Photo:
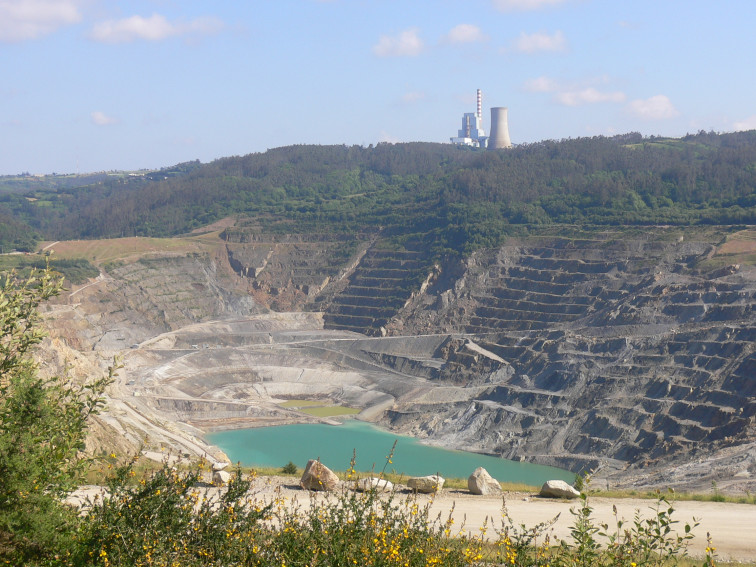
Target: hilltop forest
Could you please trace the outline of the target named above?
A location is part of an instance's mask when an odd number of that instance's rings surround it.
[[[0,178],[0,245],[5,249],[32,250],[37,239],[80,239],[129,236],[170,236],[185,233],[230,215],[254,218],[264,230],[290,233],[310,230],[355,232],[383,228],[385,236],[417,234],[438,254],[463,253],[498,244],[504,236],[528,227],[554,224],[627,225],[756,224],[756,131],[722,134],[700,132],[680,139],[645,137],[635,133],[612,137],[579,138],[522,145],[506,151],[484,151],[431,143],[381,144],[374,146],[291,146],[239,157],[224,158],[205,164],[190,162],[143,175],[88,176],[78,183],[40,183],[35,177]]]

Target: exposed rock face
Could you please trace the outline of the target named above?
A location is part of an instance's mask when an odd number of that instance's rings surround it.
[[[305,468],[302,476],[300,480],[300,486],[306,490],[321,491],[333,491],[338,487],[339,483],[338,476],[326,466],[316,460],[309,460]]]
[[[378,492],[391,492],[394,488],[393,482],[392,484],[389,480],[372,477],[361,479],[355,483],[355,489],[361,492],[368,492],[375,489]]]
[[[580,497],[580,492],[562,480],[551,480],[544,483],[538,496],[550,498],[563,498],[572,499]]]
[[[468,387],[470,398],[432,406],[421,398],[388,411],[384,424],[414,435],[443,440],[454,447],[469,447],[510,458],[525,456],[529,460],[579,471],[599,468],[616,483],[628,476],[627,464],[650,471],[739,444],[746,450],[756,439],[756,351],[756,271],[752,268],[709,269],[718,236],[675,240],[662,229],[649,229],[645,235],[594,233],[590,239],[562,238],[510,241],[497,250],[481,251],[468,258],[456,281],[417,299],[401,312],[401,333],[426,333],[437,328],[472,334],[479,349],[463,348],[463,341],[453,338],[438,353],[446,362],[439,370],[439,382]],[[662,475],[637,475],[635,483],[660,482]],[[756,461],[746,456],[749,471],[756,472]],[[721,462],[723,476],[730,479],[729,466]]]
[[[408,478],[407,485],[410,489],[420,493],[434,493],[440,491],[445,483],[445,479],[439,475],[430,475],[428,476]]]
[[[467,479],[468,489],[472,494],[479,495],[485,495],[500,494],[502,490],[500,483],[495,479],[483,468],[479,467]]]

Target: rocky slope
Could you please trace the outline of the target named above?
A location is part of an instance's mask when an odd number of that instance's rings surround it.
[[[280,405],[283,400],[309,397],[360,408],[362,418],[448,446],[555,465],[575,470],[595,469],[612,484],[707,488],[713,480],[724,490],[755,489],[756,468],[756,279],[753,232],[727,229],[676,229],[660,227],[637,230],[555,230],[509,240],[497,249],[480,251],[465,259],[432,263],[421,245],[389,246],[379,235],[284,237],[247,231],[228,233],[206,254],[165,254],[116,266],[50,308],[55,341],[102,364],[118,352],[126,365],[112,392],[113,408],[105,420],[136,446],[148,439],[153,446],[178,446],[182,452],[203,452],[201,432],[207,428],[249,426],[314,419]]]
[[[436,328],[459,332],[489,353],[482,375],[490,386],[466,402],[428,412],[421,404],[392,410],[385,419],[407,431],[452,439],[457,446],[470,446],[510,458],[522,457],[572,468],[605,469],[605,475],[626,479],[630,469],[652,469],[741,448],[748,457],[728,464],[714,475],[748,480],[754,472],[753,442],[756,437],[756,393],[754,341],[756,337],[756,270],[735,264],[716,267],[711,233],[690,241],[674,230],[643,234],[594,234],[592,239],[552,238],[508,243],[497,250],[477,254],[466,261],[453,285],[417,300],[397,323],[404,332],[424,332]],[[473,384],[482,376],[464,372],[485,356],[473,350],[448,361],[442,379]],[[661,479],[647,475],[637,475],[636,483]]]

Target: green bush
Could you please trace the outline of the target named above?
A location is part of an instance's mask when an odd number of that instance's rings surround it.
[[[430,512],[431,500],[421,502],[415,494],[360,492],[353,490],[354,469],[348,471],[341,491],[334,494],[311,496],[307,502],[287,501],[279,495],[254,496],[254,477],[244,476],[238,468],[226,487],[214,488],[203,481],[209,473],[200,466],[188,472],[179,472],[167,466],[140,480],[130,464],[117,469],[108,483],[106,498],[94,500],[87,515],[81,521],[74,550],[60,565],[138,566],[161,565],[236,567],[241,566],[374,566],[407,565],[413,567],[436,565],[455,567],[468,565],[540,567],[547,566],[665,566],[678,564],[693,536],[689,523],[677,534],[672,504],[660,494],[649,518],[636,515],[629,523],[617,517],[613,526],[596,524],[586,495],[574,510],[570,537],[563,541],[551,540],[549,532],[556,519],[531,527],[515,524],[504,509],[501,526],[486,525],[474,535],[456,533],[453,517],[433,517]],[[705,565],[713,565],[713,550],[710,546]]]
[[[298,467],[291,461],[290,460],[287,464],[282,467],[281,471],[283,474],[296,475],[298,472]]]
[[[136,566],[161,565],[236,567],[241,566],[331,566],[354,565],[369,566],[402,565],[418,566],[435,565],[456,566],[469,565],[483,556],[483,541],[476,538],[454,538],[451,532],[452,520],[431,519],[429,505],[420,505],[413,494],[401,500],[396,493],[382,499],[376,492],[358,493],[345,486],[343,491],[329,497],[313,499],[307,508],[275,497],[266,502],[253,496],[253,479],[246,477],[238,470],[226,486],[219,488],[209,486],[203,480],[207,472],[198,467],[187,473],[174,471],[167,465],[147,478],[138,480],[130,464],[117,469],[108,484],[105,498],[93,500],[77,534],[76,549],[60,564],[67,565]]]
[[[70,533],[76,523],[76,515],[61,503],[64,496],[78,485],[88,463],[79,453],[83,450],[88,418],[102,407],[102,394],[111,377],[101,378],[88,385],[72,384],[65,376],[48,379],[39,378],[30,351],[43,337],[38,309],[40,302],[59,294],[63,280],[47,269],[33,270],[28,277],[21,279],[13,272],[4,274],[0,288],[0,328],[2,332],[0,343],[0,559],[12,564],[23,565],[61,554],[71,544]]]

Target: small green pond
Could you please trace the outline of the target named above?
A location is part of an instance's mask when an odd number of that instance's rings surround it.
[[[539,486],[548,479],[560,479],[570,482],[574,481],[574,474],[557,468],[518,462],[467,452],[449,450],[422,444],[412,437],[396,435],[359,421],[348,420],[342,425],[301,424],[215,432],[207,435],[208,440],[222,449],[232,461],[247,466],[281,467],[291,461],[302,469],[309,459],[319,458],[328,467],[337,471],[348,470],[354,450],[356,450],[356,470],[381,472],[385,464],[386,471],[414,476],[438,473],[447,478],[466,478],[478,467],[483,467],[499,481]],[[387,458],[396,439],[397,444],[391,464],[386,465]]]

